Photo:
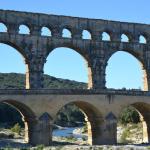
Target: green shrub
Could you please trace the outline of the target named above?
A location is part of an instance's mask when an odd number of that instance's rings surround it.
[[[11,128],[11,131],[16,133],[20,135],[21,131],[21,125],[20,127],[19,123],[17,123],[14,125],[15,126]]]
[[[87,141],[87,137],[83,136],[82,139],[83,141]]]
[[[150,150],[150,146],[149,147],[148,145],[147,150]]]
[[[120,139],[120,143],[122,143],[127,144],[129,141],[128,142],[127,137],[129,137],[130,133],[129,129],[125,129],[122,134]]]
[[[76,141],[76,139],[73,135],[69,135],[71,136],[66,137],[68,141]]]
[[[44,149],[44,145],[38,145],[36,149],[37,150],[43,150]]]
[[[140,118],[138,112],[132,107],[128,107],[126,108],[125,108],[123,112],[121,114],[119,118],[119,120],[122,124],[133,123],[139,123],[140,122]]]
[[[87,133],[88,131],[87,124],[85,124],[83,128],[82,133]]]

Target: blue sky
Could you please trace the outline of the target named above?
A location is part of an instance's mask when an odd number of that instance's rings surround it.
[[[38,0],[0,0],[0,9],[4,9],[24,11],[37,12],[52,14],[73,16],[91,18],[114,20],[122,21],[133,22],[145,23],[150,24],[149,16],[150,12],[149,8],[150,4],[150,0],[111,0],[42,0],[44,1]],[[134,57],[129,54],[119,52],[112,57],[108,63],[107,72],[106,71],[107,77],[107,87],[122,88],[122,87],[133,88],[137,88],[142,87],[142,71],[139,63]],[[60,48],[53,51],[49,56],[47,62],[44,69],[45,73],[58,77],[63,78],[73,79],[74,80],[87,82],[87,70],[84,59],[78,54],[68,49],[62,49]],[[0,44],[0,63],[1,65],[0,72],[18,72],[25,73],[25,66],[22,58],[18,52],[12,48],[2,44]]]

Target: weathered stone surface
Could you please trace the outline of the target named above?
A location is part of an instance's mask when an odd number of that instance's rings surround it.
[[[13,47],[17,49],[23,56],[25,60],[27,66],[26,75],[26,88],[29,89],[30,88],[35,89],[43,87],[43,68],[45,63],[48,56],[55,48],[62,47],[66,47],[71,48],[76,51],[80,54],[86,59],[89,73],[88,72],[89,80],[89,88],[100,89],[104,89],[106,81],[105,80],[105,72],[108,60],[114,53],[120,50],[128,52],[137,58],[141,63],[143,67],[144,73],[144,86],[146,91],[149,87],[150,73],[149,74],[150,66],[150,29],[150,25],[146,24],[131,23],[96,19],[80,18],[76,17],[62,16],[34,13],[13,11],[4,10],[0,10],[0,23],[4,23],[7,28],[7,32],[0,32],[0,42],[8,44]],[[19,34],[19,25],[26,25],[30,31],[30,35],[24,34]],[[42,36],[41,31],[42,27],[48,27],[51,31],[52,36]],[[91,34],[91,39],[82,39],[82,32],[87,29]],[[110,36],[111,41],[102,41],[102,32],[107,32]],[[66,38],[62,36],[63,29],[68,29],[71,33],[71,38]],[[125,34],[129,37],[129,42],[121,42],[121,34]],[[140,35],[144,36],[146,40],[146,44],[139,43],[139,39]]]
[[[79,18],[75,17],[61,16],[33,13],[12,11],[0,10],[0,23],[4,23],[7,28],[7,32],[0,32],[0,42],[7,44],[17,49],[21,53],[25,60],[26,68],[26,90],[0,90],[0,102],[4,102],[14,106],[20,111],[23,116],[23,119],[25,123],[25,141],[26,141],[34,145],[42,144],[47,145],[51,144],[52,136],[52,124],[55,120],[57,114],[62,107],[70,103],[73,103],[83,110],[86,115],[86,119],[88,127],[88,138],[89,144],[93,144],[97,145],[102,144],[116,144],[116,134],[117,132],[116,127],[118,116],[125,107],[131,105],[137,109],[142,116],[143,130],[143,142],[150,142],[150,121],[149,117],[150,113],[150,91],[145,92],[150,88],[150,25],[144,24],[119,22],[96,19]],[[72,89],[64,90],[51,90],[43,89],[43,71],[44,65],[48,56],[54,49],[60,47],[66,47],[74,49],[86,59],[89,73],[88,72],[89,80],[89,90],[70,90]],[[145,91],[127,90],[108,90],[105,86],[105,72],[108,60],[113,54],[119,50],[126,51],[133,55],[141,62],[144,72],[144,83]],[[19,34],[19,25],[25,25],[29,27],[30,35]],[[40,35],[42,27],[47,27],[51,30],[52,36],[49,37]],[[82,31],[89,29],[92,39],[82,39]],[[72,35],[72,38],[63,38],[62,33],[63,29],[69,29]],[[102,41],[102,32],[107,32],[110,36],[111,41]],[[129,42],[121,42],[121,34],[125,34],[129,37]],[[141,34],[145,37],[147,42],[144,44],[139,43],[139,37]]]

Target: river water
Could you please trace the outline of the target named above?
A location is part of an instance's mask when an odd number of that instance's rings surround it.
[[[66,127],[63,129],[57,129],[53,131],[53,136],[65,137],[74,136],[72,137],[77,138],[88,137],[86,135],[82,134],[73,133],[73,130],[80,128],[78,127]]]

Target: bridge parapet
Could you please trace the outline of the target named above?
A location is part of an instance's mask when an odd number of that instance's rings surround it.
[[[7,95],[33,95],[31,94],[36,95],[34,94],[39,95],[37,94],[41,95],[44,94],[44,95],[48,94],[57,95],[124,95],[131,96],[129,95],[138,96],[150,96],[150,92],[148,91],[142,91],[134,89],[132,90],[112,90],[114,89],[110,90],[109,89],[105,90],[98,90],[90,89],[92,90],[84,89],[35,89],[37,90],[33,89],[27,89],[29,90],[23,89],[0,89],[0,95],[6,94]]]

